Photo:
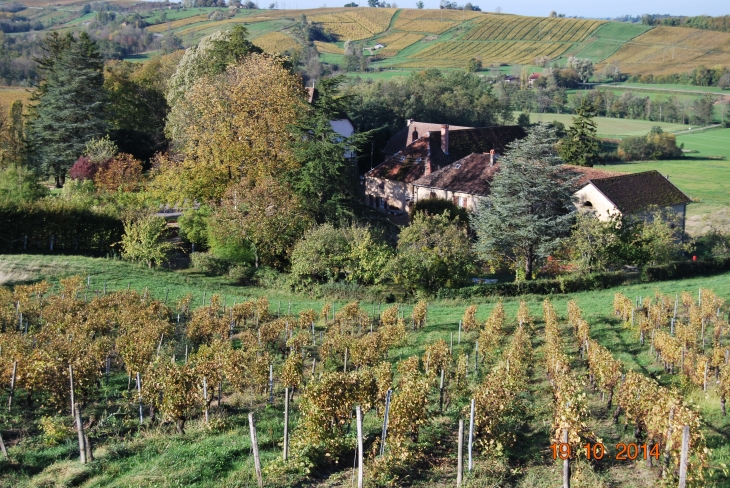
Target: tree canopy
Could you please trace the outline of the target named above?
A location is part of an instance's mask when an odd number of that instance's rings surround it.
[[[516,269],[518,275],[530,280],[540,261],[556,250],[562,238],[569,234],[573,219],[572,195],[578,176],[565,168],[562,161],[555,153],[554,148],[556,141],[555,130],[546,124],[541,123],[530,129],[526,138],[512,142],[500,163],[500,169],[493,181],[489,201],[480,201],[471,222],[477,236],[476,251],[481,258],[492,263],[506,262]]]
[[[106,133],[105,104],[107,98],[103,86],[103,62],[96,45],[85,32],[76,37],[71,34],[62,35],[54,33],[46,37],[44,44],[44,56],[37,61],[43,77],[33,93],[28,134],[33,150],[32,161],[38,170],[55,178],[58,187],[62,186],[67,172],[82,152],[87,141],[95,137],[101,137]]]

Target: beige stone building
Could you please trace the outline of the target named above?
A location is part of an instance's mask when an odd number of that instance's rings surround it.
[[[651,217],[651,209],[656,208],[675,214],[681,223],[682,230],[685,231],[686,207],[692,200],[659,172],[653,170],[639,173],[604,176],[598,178],[594,177],[589,178],[582,187],[574,194],[576,207],[582,211],[592,211],[600,220],[608,220],[613,215],[633,215],[647,219]]]
[[[412,205],[421,195],[416,193],[415,182],[424,176],[437,172],[468,156],[504,152],[507,144],[526,135],[520,126],[504,126],[484,128],[467,128],[461,127],[452,131],[449,125],[440,125],[438,130],[430,130],[419,132],[434,125],[410,121],[408,127],[396,134],[386,146],[385,153],[398,149],[382,163],[364,175],[366,204],[382,211],[395,215],[401,215],[409,211]],[[465,206],[469,199],[468,194],[456,195],[457,200],[461,196]],[[405,144],[400,150],[401,144]]]

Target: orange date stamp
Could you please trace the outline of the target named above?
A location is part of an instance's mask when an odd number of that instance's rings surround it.
[[[639,459],[647,459],[651,457],[659,459],[660,455],[658,443],[651,446],[646,444],[626,443],[618,443],[615,447],[616,451],[613,457],[608,453],[608,459],[614,459],[620,461],[629,461]],[[607,451],[605,447],[602,443],[587,443],[580,448],[585,451],[585,455],[588,460],[601,460],[607,455]],[[550,446],[552,451],[553,459],[559,459],[566,460],[574,457],[573,449],[569,443],[555,443]]]

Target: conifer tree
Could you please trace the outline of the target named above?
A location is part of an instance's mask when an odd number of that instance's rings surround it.
[[[565,168],[554,150],[556,139],[554,128],[542,123],[530,129],[526,138],[513,142],[500,162],[500,169],[493,182],[489,201],[479,203],[471,221],[477,237],[475,249],[480,258],[495,264],[508,263],[517,271],[518,277],[531,278],[540,261],[554,252],[563,237],[568,236],[573,219],[572,193],[578,175]]]
[[[566,137],[560,141],[559,148],[559,152],[562,159],[568,164],[591,167],[595,164],[601,162],[600,152],[601,150],[601,143],[597,136],[597,128],[596,123],[591,119],[595,114],[593,105],[585,98],[582,99],[581,105],[576,111],[576,117],[573,117],[573,122],[567,133]]]
[[[31,99],[32,103],[28,135],[32,151],[32,162],[41,173],[54,177],[58,187],[63,186],[67,171],[83,152],[87,141],[104,136],[106,129],[104,104],[106,97],[103,87],[103,62],[96,45],[86,33],[82,33],[76,38],[70,33],[64,36],[54,33],[44,40],[44,56],[38,60],[41,79]]]

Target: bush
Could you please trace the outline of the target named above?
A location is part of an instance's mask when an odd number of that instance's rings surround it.
[[[231,262],[227,259],[216,256],[214,254],[207,252],[196,252],[191,254],[191,263],[193,268],[204,273],[212,275],[223,275],[229,273],[229,269],[231,268]],[[241,277],[241,271],[239,269],[236,276]]]
[[[730,258],[724,258],[720,259],[710,259],[694,261],[681,261],[660,265],[643,267],[641,276],[642,280],[649,282],[681,279],[707,275],[728,271],[730,271]]]
[[[411,216],[411,220],[417,212],[425,212],[430,215],[441,215],[445,212],[448,212],[448,216],[451,221],[457,218],[463,223],[469,222],[469,216],[468,212],[465,208],[457,206],[451,201],[439,198],[429,198],[427,199],[419,200],[412,208],[410,216]]]
[[[676,145],[676,137],[672,134],[664,133],[660,127],[654,127],[647,136],[628,137],[621,140],[618,149],[618,156],[627,161],[642,160],[649,160],[670,159],[682,157],[683,154],[681,148]]]
[[[69,171],[70,178],[74,180],[93,180],[98,170],[98,166],[89,159],[88,157],[82,156],[74,164]]]

